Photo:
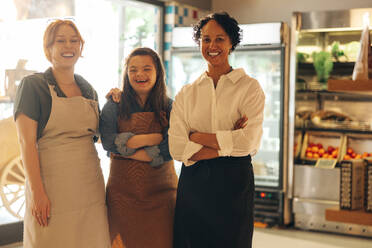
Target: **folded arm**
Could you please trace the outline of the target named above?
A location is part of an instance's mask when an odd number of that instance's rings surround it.
[[[191,141],[192,141],[203,146],[200,150],[191,156],[190,160],[194,161],[198,161],[202,160],[215,158],[219,156],[218,151],[220,148],[215,134],[211,133],[193,132],[195,133],[191,133],[189,137]]]
[[[192,132],[191,128],[187,125],[182,95],[177,95],[172,110],[169,134],[170,136],[170,150],[173,158],[183,162],[186,166],[191,165],[197,161],[205,159],[209,159],[221,156],[245,156],[249,154],[256,154],[262,134],[263,113],[265,102],[265,98],[262,89],[257,87],[256,91],[248,97],[243,100],[239,110],[242,117],[236,121],[233,130],[220,130],[215,133],[210,133]]]
[[[196,143],[203,145],[203,148],[192,156],[190,159],[194,161],[197,161],[206,159],[210,159],[214,158],[219,157],[219,152],[217,152],[221,149],[218,142],[216,134],[210,133],[195,132],[190,134],[190,140]],[[239,119],[235,122],[234,129],[235,130],[244,128],[246,125],[247,120],[248,120],[246,116],[245,115]]]
[[[245,98],[240,106],[239,111],[246,119],[244,124],[237,125],[239,120],[235,123],[234,130],[221,130],[216,132],[216,136],[218,143],[220,147],[219,154],[221,156],[234,156],[239,157],[241,156],[254,155],[258,150],[263,131],[263,127],[262,126],[263,122],[265,99],[264,93],[260,87],[257,87],[255,91],[250,94],[250,96]],[[242,128],[236,128],[240,126]]]
[[[182,95],[178,94],[175,99],[170,116],[170,125],[168,133],[169,135],[169,150],[171,155],[173,159],[183,162],[187,166],[194,164],[196,160],[191,160],[192,156],[203,148],[203,145],[196,143],[189,139],[189,135],[191,131],[189,126],[186,121],[184,110],[184,105]]]
[[[102,144],[105,150],[112,153],[119,154],[124,157],[141,161],[150,162],[150,166],[158,166],[160,162],[159,156],[159,152],[156,153],[156,147],[162,143],[164,139],[162,133],[139,134],[137,135],[131,132],[125,132],[119,133],[117,121],[118,115],[118,105],[112,101],[108,101],[103,108],[100,118],[100,129]]]

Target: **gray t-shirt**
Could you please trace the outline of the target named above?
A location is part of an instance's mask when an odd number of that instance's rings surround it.
[[[59,87],[53,75],[51,67],[43,73],[36,73],[23,78],[19,86],[18,86],[14,104],[14,119],[16,119],[18,114],[21,113],[38,122],[37,135],[38,140],[41,136],[43,131],[49,119],[51,110],[52,100],[48,85],[48,84],[54,87],[54,89],[59,97],[67,97]],[[75,80],[81,91],[83,97],[93,100],[98,101],[98,97],[96,92],[93,88],[81,75],[74,74]]]

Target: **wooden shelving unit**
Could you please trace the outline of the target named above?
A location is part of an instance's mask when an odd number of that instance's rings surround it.
[[[326,209],[325,218],[328,221],[332,221],[349,223],[361,225],[365,225],[372,226],[372,213],[366,212],[362,210],[344,210],[337,208],[329,208],[331,209]]]
[[[326,209],[325,218],[327,221],[331,221],[347,223],[353,224],[362,225],[372,226],[372,213],[361,210],[345,210],[337,208]],[[356,95],[360,95],[365,94],[372,95],[372,80],[334,80],[330,79],[328,82],[328,91],[331,92],[350,93]]]
[[[332,79],[328,80],[328,91],[343,91],[352,92],[365,93],[372,94],[372,80],[330,80]]]

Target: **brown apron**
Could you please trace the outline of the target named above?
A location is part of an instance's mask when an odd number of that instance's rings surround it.
[[[52,98],[52,105],[50,117],[41,137],[38,141],[38,146],[41,174],[45,189],[51,204],[51,215],[47,227],[41,227],[31,213],[31,208],[30,204],[31,194],[28,184],[26,182],[26,209],[24,221],[24,248],[32,248],[109,248],[110,246],[105,198],[104,182],[99,159],[93,141],[93,136],[98,130],[98,107],[96,102],[80,96],[68,98],[58,97],[52,87],[49,87]]]
[[[173,237],[173,226],[174,212],[176,197],[177,178],[172,160],[156,168],[151,167],[148,163],[124,158],[116,155],[112,155],[110,174],[107,185],[107,199],[110,234],[113,248],[171,248]],[[131,132],[136,134],[161,133],[162,129],[160,122],[155,119],[153,112],[139,112],[131,115],[131,119],[127,120],[119,119],[118,124],[119,128],[119,132]],[[164,117],[162,122],[167,121]]]

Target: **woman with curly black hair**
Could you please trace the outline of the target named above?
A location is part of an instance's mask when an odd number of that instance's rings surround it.
[[[262,134],[263,113],[265,100],[265,96],[258,82],[246,74],[243,69],[233,69],[228,60],[229,55],[241,41],[241,31],[236,20],[224,12],[211,14],[201,19],[194,27],[194,39],[199,45],[203,56],[208,65],[208,69],[194,82],[183,87],[175,98],[170,118],[169,141],[169,149],[173,158],[183,163],[178,185],[174,232],[174,248],[202,248],[251,247],[253,230],[254,176],[250,158],[258,151]]]

